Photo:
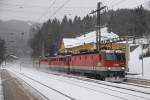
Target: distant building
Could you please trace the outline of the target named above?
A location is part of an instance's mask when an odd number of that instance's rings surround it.
[[[75,38],[63,38],[61,44],[61,46],[59,52],[61,53],[74,52],[74,53],[79,51],[90,50],[95,50],[96,48],[96,44],[95,46],[96,40],[96,31],[93,31]],[[102,28],[101,31],[101,39],[102,41],[106,40],[115,39],[113,38],[118,38],[120,37],[116,34],[112,32],[109,33],[107,30],[107,28]]]

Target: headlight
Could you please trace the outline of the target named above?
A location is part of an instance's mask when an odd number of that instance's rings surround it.
[[[109,70],[112,68],[108,67],[108,71]]]
[[[124,68],[126,67],[122,67],[122,70],[126,69]]]

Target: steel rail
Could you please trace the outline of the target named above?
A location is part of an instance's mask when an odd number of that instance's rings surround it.
[[[65,75],[67,74],[63,75],[59,74],[60,75],[57,74],[53,74],[53,75],[61,76],[59,75],[70,78],[74,78],[80,80],[87,81],[87,82],[91,82],[99,84],[108,86],[117,88],[131,91],[145,94],[149,94],[150,96],[150,93],[148,92],[141,91],[129,88],[128,88],[117,86],[112,85],[104,83],[104,81],[101,81],[87,78],[80,77],[69,75]],[[148,100],[150,100],[150,98],[147,98],[133,94],[123,92],[111,89],[102,87],[96,85],[92,85],[94,86],[106,89],[113,91],[119,92],[125,94],[137,97],[142,98]],[[68,81],[60,80],[58,81],[62,81],[66,82]],[[51,74],[53,73],[44,72],[50,74]],[[75,85],[75,81],[74,83],[70,83],[73,84]],[[80,82],[80,83],[84,83],[85,84],[84,82]],[[56,80],[58,80],[57,78]],[[78,80],[77,82],[79,82]],[[89,83],[85,83],[87,84]],[[89,85],[91,85],[90,83]]]
[[[29,79],[42,85],[43,86],[44,86],[62,95],[70,99],[71,100],[76,100],[76,99],[70,96],[59,91],[58,90],[51,87],[42,83],[41,82],[34,79],[22,73],[18,72],[14,70],[13,71]],[[26,83],[28,84],[27,81]],[[48,98],[48,100],[49,100],[49,99]]]

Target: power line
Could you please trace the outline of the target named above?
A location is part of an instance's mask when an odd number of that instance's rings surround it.
[[[78,6],[74,7],[63,7],[71,0],[66,0],[60,7],[52,6],[55,4],[56,0],[54,0],[48,8],[41,16],[41,17],[37,19],[39,19],[43,18],[47,12],[48,11],[50,10],[48,9],[55,8],[56,10],[50,17],[50,18],[56,15],[62,8],[71,9],[83,9],[83,8],[87,9],[87,7],[76,7]],[[11,12],[11,11],[21,13],[25,12],[24,13],[32,12],[30,11],[22,11],[27,9],[21,9],[17,11],[14,11],[16,10],[9,7],[11,9],[7,10],[9,9],[2,9],[2,11],[6,11]],[[121,5],[120,4],[125,2],[127,0],[118,0],[120,1],[116,2],[110,6],[109,7],[117,5]],[[35,5],[24,5],[20,3],[22,5],[16,4],[17,5],[13,4],[16,6],[31,6],[32,7],[33,6],[37,7],[41,7],[43,6]],[[147,1],[137,6],[134,7],[137,7],[141,5],[146,3],[147,2],[149,1],[147,0]],[[37,13],[35,11],[31,11],[34,13],[34,12]],[[2,3],[0,2],[0,4],[4,4]],[[11,4],[10,2],[8,5]]]
[[[1,9],[0,10],[1,11],[14,12],[22,13],[29,14],[27,13],[31,13],[34,14],[32,13],[36,14],[35,13],[39,14],[39,11],[30,11],[32,10],[28,11],[24,10],[20,10],[8,9],[3,9],[5,8]]]
[[[41,17],[36,20],[39,20],[45,16],[49,9],[50,10],[51,9],[54,4],[55,4],[57,0],[54,0],[50,6],[48,8],[42,15]]]
[[[111,5],[106,7],[112,8],[113,10],[113,7],[122,3],[127,0],[120,0],[117,2],[115,2]],[[113,2],[112,0],[111,4]]]
[[[126,0],[121,1],[123,0],[119,0],[119,1],[115,3],[112,5],[111,4],[112,9],[115,5],[118,5],[124,2]]]
[[[121,0],[117,2],[110,6],[108,7],[112,8],[117,5],[119,5],[126,1],[127,0]],[[144,4],[150,1],[150,0],[148,0],[138,5],[132,7],[134,8]]]
[[[53,7],[54,3],[55,4],[57,0],[54,0],[52,3],[41,16],[41,17],[37,19],[38,21],[45,16],[48,11],[52,8],[57,8],[55,12],[53,13],[51,17],[55,15],[67,4],[70,0],[66,0],[60,7]],[[33,5],[26,5],[12,4],[8,3],[4,5],[12,5],[18,7],[22,7],[22,8],[26,6],[33,7],[41,7],[43,6]],[[3,11],[13,11],[11,9],[7,10],[9,9],[3,9]],[[80,8],[78,7],[65,7],[70,9],[71,8]],[[5,3],[1,3],[0,1],[0,4],[4,4]],[[18,12],[22,12],[20,11],[15,11]],[[15,12],[14,9],[13,12]]]
[[[125,1],[127,0],[122,0],[124,1],[120,0],[117,2],[116,2],[110,6],[106,6],[107,10],[109,8],[113,8],[113,6],[118,5],[124,2]],[[113,1],[112,0],[112,2],[113,2]]]
[[[54,12],[50,17],[50,18],[56,15],[65,5],[71,1],[72,0],[67,0]]]
[[[31,7],[29,8],[37,7],[42,8],[40,7],[45,8],[45,6],[37,5],[27,5],[16,3],[1,3],[0,1],[0,5],[9,6],[22,7]]]
[[[146,1],[141,4],[135,6],[132,8],[135,8],[145,4],[148,2],[150,2],[150,0]]]
[[[9,6],[7,8],[11,6],[12,7],[16,7],[29,8],[36,8],[34,7],[43,8],[47,8],[48,9],[49,8],[50,10],[50,6],[46,6],[36,5],[22,5],[18,4],[4,3],[0,3],[0,5],[4,4],[4,7]],[[67,10],[67,8],[80,9],[94,8],[96,6],[74,6],[70,7],[63,7],[66,8]],[[60,8],[57,6],[51,6],[51,8]],[[57,0],[55,0],[55,1],[56,1]]]

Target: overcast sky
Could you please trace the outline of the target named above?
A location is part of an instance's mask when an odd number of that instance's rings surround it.
[[[97,3],[97,2],[101,1],[104,5],[108,6],[108,9],[129,8],[133,8],[147,1],[150,1],[150,0],[0,0],[0,19],[3,20],[12,20],[10,19],[24,20],[28,21],[29,20],[39,22],[43,22],[50,18],[52,18],[56,17],[60,19],[65,15],[72,18],[77,15],[82,17],[86,15],[92,10],[96,9]],[[62,6],[65,2],[65,6],[58,10],[58,8]]]

